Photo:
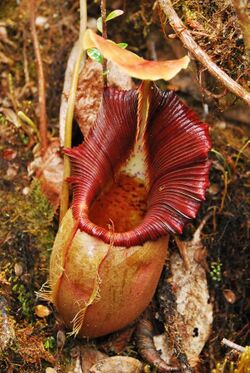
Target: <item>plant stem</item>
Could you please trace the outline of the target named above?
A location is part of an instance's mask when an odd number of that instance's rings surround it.
[[[250,106],[250,93],[230,77],[212,61],[210,57],[205,53],[195,41],[192,37],[190,32],[187,29],[184,24],[178,16],[174,9],[170,0],[159,0],[160,7],[165,14],[168,19],[171,26],[182,42],[185,48],[187,48],[204,67],[225,87],[235,95],[239,97],[245,101]]]
[[[47,149],[48,145],[48,136],[47,123],[46,100],[46,96],[45,79],[44,75],[43,64],[40,51],[38,36],[37,35],[35,22],[36,18],[36,0],[30,0],[30,22],[31,32],[33,43],[36,60],[37,65],[38,81],[38,88],[39,110],[39,128],[41,144],[41,154],[44,155]]]
[[[101,0],[101,7],[102,25],[102,35],[104,39],[107,39],[107,31],[106,14],[106,0]],[[103,68],[103,77],[104,87],[108,86],[107,85],[107,60],[103,58],[103,64],[102,62]]]
[[[235,350],[240,352],[244,352],[245,350],[245,348],[225,338],[223,338],[221,342],[222,344],[227,346]]]
[[[75,63],[69,95],[68,102],[68,106],[66,115],[65,128],[64,147],[70,148],[72,144],[72,127],[74,111],[75,102],[78,80],[81,64],[85,57],[83,45],[83,37],[86,29],[87,19],[87,7],[86,0],[80,0],[80,20],[79,45],[79,52]],[[69,188],[68,184],[66,180],[71,174],[71,169],[70,160],[68,156],[64,154],[64,179],[60,199],[60,214],[59,221],[61,221],[65,214],[68,208],[69,202]]]

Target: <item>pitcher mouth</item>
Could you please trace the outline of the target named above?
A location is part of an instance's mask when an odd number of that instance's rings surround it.
[[[74,149],[66,149],[65,153],[71,158],[72,168],[72,175],[69,179],[73,186],[73,197],[72,208],[74,218],[79,221],[79,229],[111,245],[129,247],[143,244],[147,241],[155,240],[168,233],[181,233],[186,222],[195,217],[201,202],[205,197],[205,192],[209,183],[208,178],[210,163],[207,158],[211,147],[207,125],[200,122],[195,113],[177,98],[174,92],[161,91],[153,84],[147,92],[146,99],[141,94],[142,87],[138,90],[122,91],[111,88],[104,89],[103,98],[96,123],[84,143]]]

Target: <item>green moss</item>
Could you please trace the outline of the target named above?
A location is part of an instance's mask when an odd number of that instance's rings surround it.
[[[6,279],[10,282],[13,296],[15,301],[12,308],[15,313],[29,321],[34,321],[34,308],[36,300],[35,291],[39,290],[41,286],[47,279],[49,255],[50,250],[53,244],[55,233],[55,229],[53,221],[54,213],[53,209],[41,190],[39,181],[35,180],[31,184],[30,193],[26,197],[21,191],[16,192],[14,188],[11,190],[0,190],[0,209],[2,212],[2,217],[0,229],[0,239],[4,241],[3,250],[3,254],[1,258],[1,268],[3,268]],[[16,262],[22,262],[24,270],[22,275],[16,276],[14,268]]]
[[[45,250],[50,249],[53,243],[54,237],[53,219],[54,213],[53,209],[41,190],[39,180],[34,180],[31,185],[31,190],[27,197],[20,192],[0,190],[0,208],[3,215],[3,219],[0,232],[0,237],[8,233],[13,234],[13,239],[17,237],[18,233],[27,234],[34,244],[37,249]]]
[[[211,278],[216,285],[217,285],[221,282],[222,276],[221,270],[222,266],[222,264],[219,259],[217,262],[213,262],[211,263],[211,267],[210,274]]]
[[[49,336],[45,341],[44,344],[44,348],[49,351],[54,351],[56,347],[56,340],[53,336]]]
[[[18,282],[14,285],[13,284],[12,291],[15,296],[16,296],[18,301],[19,301],[21,308],[21,312],[24,317],[27,321],[33,321],[34,319],[34,308],[35,302],[34,295],[24,284],[19,282],[20,281],[16,278],[14,279]]]

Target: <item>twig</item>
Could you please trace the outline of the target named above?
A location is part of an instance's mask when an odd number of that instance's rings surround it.
[[[18,109],[18,103],[16,99],[14,86],[13,82],[13,78],[10,72],[8,75],[8,81],[9,93],[9,97],[13,106],[14,110],[17,111]]]
[[[226,197],[228,188],[228,172],[223,169],[224,181],[224,189],[222,194],[221,203],[219,211],[219,213],[223,213],[221,212],[223,211]]]
[[[244,151],[248,146],[250,143],[250,138],[243,146],[239,151],[237,157],[236,156],[235,167],[237,168],[239,160],[241,156]]]
[[[36,30],[35,22],[36,18],[35,13],[36,15],[36,0],[30,0],[30,20],[31,32],[33,43],[36,60],[37,65],[38,79],[38,86],[39,108],[39,128],[41,143],[41,154],[44,155],[47,149],[48,145],[47,119],[46,106],[46,93],[44,73],[42,60],[40,51],[38,38]]]
[[[221,344],[223,344],[231,348],[232,349],[233,349],[240,352],[244,352],[245,350],[245,348],[225,338],[223,338],[221,342]]]
[[[65,125],[64,148],[70,148],[72,144],[72,127],[74,111],[75,102],[78,80],[81,64],[85,59],[85,55],[83,45],[83,38],[87,23],[87,7],[86,0],[80,0],[80,22],[79,45],[79,53],[76,60],[72,76],[72,80],[69,94],[67,111]],[[67,155],[64,155],[64,179],[60,199],[60,223],[68,208],[69,200],[69,189],[68,184],[66,180],[70,175],[71,169],[70,161]]]
[[[230,77],[212,61],[210,57],[204,52],[194,40],[182,21],[178,16],[173,7],[170,0],[159,0],[159,4],[162,10],[165,14],[168,19],[171,26],[182,42],[185,47],[190,51],[201,64],[205,66],[210,73],[224,86],[235,95],[239,97],[245,101],[250,106],[250,93]]]
[[[101,7],[102,25],[102,35],[104,39],[107,39],[107,31],[106,14],[106,0],[101,0]],[[107,85],[107,61],[104,57],[103,59],[103,64],[102,62],[103,68],[103,77],[104,87],[108,86]]]
[[[23,42],[24,40],[23,49],[23,60],[24,72],[25,80],[25,84],[29,84],[30,83],[30,79],[28,65],[27,53],[26,48],[27,48],[26,43],[26,33],[23,29]]]

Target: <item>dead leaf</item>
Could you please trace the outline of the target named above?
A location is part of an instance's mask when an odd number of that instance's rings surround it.
[[[51,367],[47,367],[45,373],[57,373],[57,371],[53,368]]]
[[[87,59],[82,69],[79,76],[75,107],[75,117],[84,136],[86,136],[89,130],[93,125],[96,119],[100,104],[103,90],[103,85],[102,66],[98,63]],[[61,146],[64,142],[65,123],[68,104],[68,99],[75,61],[78,54],[79,44],[76,42],[71,52],[67,63],[67,67],[65,75],[63,91],[61,101],[59,125]],[[132,89],[132,80],[129,75],[122,72],[116,65],[109,61],[107,68],[108,68],[108,85],[114,87],[126,90]]]
[[[81,363],[82,372],[85,373],[89,373],[91,367],[99,361],[104,359],[108,356],[107,355],[99,351],[95,348],[94,347],[82,346],[80,349],[81,358],[82,364]]]
[[[7,30],[5,26],[4,25],[0,25],[0,41],[6,42],[4,41],[8,40]]]
[[[8,121],[14,124],[16,128],[22,127],[21,126],[21,122],[19,118],[15,112],[12,109],[8,108],[2,108],[1,111],[5,116]],[[0,57],[1,59],[1,55]]]
[[[212,305],[209,300],[209,295],[205,269],[201,264],[197,262],[197,251],[201,253],[205,256],[206,250],[203,246],[200,235],[203,227],[206,221],[212,214],[208,214],[205,218],[195,233],[191,241],[183,241],[177,240],[178,247],[180,247],[182,255],[185,257],[185,262],[177,251],[170,257],[170,264],[172,276],[171,281],[172,288],[176,298],[178,317],[176,321],[178,331],[182,340],[182,347],[187,356],[189,363],[192,367],[196,366],[199,360],[199,356],[210,334],[213,318]],[[168,364],[171,360],[172,354],[171,349],[165,335],[154,337],[154,342],[157,348],[162,351],[162,357]]]
[[[228,289],[224,289],[226,290],[223,290],[223,294],[228,303],[233,304],[235,303],[236,299],[237,299],[235,294],[232,290]]]
[[[0,50],[0,63],[8,65],[13,65],[14,62],[13,59],[12,59],[8,57],[2,52]]]
[[[3,150],[3,158],[8,161],[12,160],[16,158],[17,152],[11,148],[7,148]]]
[[[35,312],[36,316],[40,317],[38,318],[43,318],[49,316],[51,314],[51,310],[48,307],[41,304],[35,306]]]
[[[116,353],[117,354],[121,353],[127,346],[133,334],[135,329],[135,325],[133,324],[128,326],[124,329],[118,332],[113,333],[113,334],[104,341],[101,345],[101,349],[108,353],[110,350]]]
[[[20,167],[16,164],[11,164],[10,166],[9,164],[8,170],[7,168],[6,175],[5,174],[4,179],[9,180],[13,180],[16,176],[18,172],[19,168]]]
[[[44,193],[56,211],[59,204],[59,197],[61,189],[63,178],[63,158],[61,157],[60,150],[59,139],[55,139],[50,144],[44,156],[41,158],[40,149],[38,148],[34,149],[34,161],[29,164],[28,169],[29,175],[35,174],[36,177],[40,180],[41,184],[41,188]]]
[[[95,122],[99,108],[102,96],[103,88],[102,66],[96,62],[88,60],[79,77],[75,110],[75,117],[84,136],[86,137],[90,129]],[[132,89],[132,81],[129,76],[121,72],[117,66],[110,62],[108,64],[108,85],[114,87],[126,90]]]
[[[160,79],[169,80],[179,73],[180,69],[186,69],[190,61],[189,57],[185,56],[179,59],[164,61],[154,61],[146,60],[126,49],[121,49],[118,45],[111,41],[103,38],[95,33],[91,30],[86,30],[84,37],[84,48],[87,49],[95,47],[102,53],[104,57],[119,66],[120,70],[135,78],[143,80],[158,80]]]
[[[113,356],[115,357],[110,357],[100,361],[93,366],[92,367],[89,371],[91,373],[109,373],[113,372],[118,373],[138,373],[142,372],[143,365],[142,364],[139,360],[129,357],[125,356]]]
[[[8,304],[6,299],[1,294],[0,297],[0,353],[1,353],[12,344],[15,338],[14,324],[14,320],[8,313]]]

